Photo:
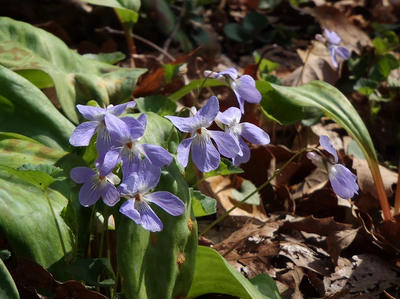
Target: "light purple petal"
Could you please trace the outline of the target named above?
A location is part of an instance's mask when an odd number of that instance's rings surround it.
[[[224,76],[228,76],[233,80],[235,80],[238,76],[238,71],[234,68],[229,68],[225,70],[218,73],[217,72],[216,78]]]
[[[137,119],[142,125],[145,129],[147,125],[147,118],[146,113],[145,115],[144,113],[140,115]]]
[[[185,204],[176,196],[166,191],[157,191],[159,192],[155,192],[148,194],[145,195],[145,199],[156,204],[170,214],[174,216],[177,216],[183,214],[185,210]]]
[[[90,180],[96,173],[93,169],[86,167],[74,167],[70,172],[70,176],[73,181],[79,184],[85,183],[86,182]]]
[[[200,137],[195,137],[192,143],[191,149],[191,156],[194,163],[201,172],[206,172],[214,170],[219,167],[220,161],[220,155],[218,151],[214,146],[211,141]]]
[[[209,130],[209,133],[216,144],[219,152],[224,156],[230,158],[232,158],[239,154],[240,156],[242,153],[237,141],[229,134],[221,131],[217,131]],[[192,155],[193,157],[193,152]]]
[[[124,155],[121,157],[122,163],[122,170],[123,176],[127,176],[131,174],[130,173],[139,171],[138,170],[139,164],[141,159],[140,158],[140,154],[134,154],[127,156],[128,155]]]
[[[219,112],[216,118],[217,120],[226,125],[231,126],[239,123],[242,116],[241,110],[235,107],[231,107],[229,108],[223,112]]]
[[[341,46],[338,46],[336,50],[336,54],[344,60],[348,60],[349,59],[351,55],[350,51],[346,48]]]
[[[194,119],[194,117],[182,117],[170,116],[166,116],[164,117],[171,121],[176,128],[182,132],[190,133],[198,128],[198,124]]]
[[[184,167],[186,167],[188,163],[189,157],[190,148],[194,137],[190,138],[188,138],[182,141],[179,145],[177,149],[177,159],[178,163]]]
[[[146,126],[142,126],[144,125],[136,119],[128,116],[129,117],[125,117],[119,118],[127,125],[129,132],[130,138],[135,139],[137,139],[143,136],[146,128]]]
[[[102,188],[100,188],[100,186],[99,182],[92,180],[91,180],[82,185],[79,194],[79,198],[80,204],[86,207],[93,205],[100,197],[102,193]]]
[[[120,154],[121,152],[121,147],[114,147],[105,154],[103,161],[100,162],[98,167],[99,173],[100,171],[101,176],[105,176],[110,173],[121,160]]]
[[[135,201],[135,206],[139,213],[141,218],[141,224],[144,229],[154,232],[163,230],[163,225],[161,221],[148,204],[143,201],[139,202]]]
[[[133,101],[129,101],[131,102],[126,102],[128,103],[121,104],[107,108],[107,112],[113,114],[114,116],[118,116],[122,114],[127,108],[131,108],[135,107],[136,103]]]
[[[336,56],[336,46],[329,46],[328,49],[331,57],[332,63],[332,64],[336,69],[338,66],[338,64]]]
[[[335,45],[339,45],[341,41],[341,39],[337,34],[336,32],[328,30],[329,29],[324,29],[324,34],[328,40],[329,43]]]
[[[248,75],[244,75],[239,78],[239,79],[235,81],[236,85],[235,89],[236,91],[244,101],[246,101],[250,103],[258,103],[261,101],[262,97],[260,93],[256,88],[254,79],[250,76]]]
[[[104,157],[111,147],[112,143],[111,142],[111,137],[105,127],[104,128],[104,129],[100,131],[98,131],[98,133],[96,141],[96,147],[98,154],[99,160],[103,160]]]
[[[138,172],[138,183],[137,181],[138,191],[141,193],[145,193],[156,186],[157,186],[158,183],[161,175],[161,171],[160,167],[155,166],[147,159],[143,159],[145,160],[140,161]]]
[[[270,143],[270,138],[268,134],[263,130],[255,125],[247,122],[245,122],[240,125],[241,127],[241,136],[247,140],[251,143],[256,144],[265,145]]]
[[[85,105],[78,105],[76,106],[78,110],[83,116],[85,118],[89,120],[101,120],[101,118],[105,115],[106,111],[106,109],[98,107],[89,106]]]
[[[106,205],[110,206],[114,206],[120,199],[120,195],[115,186],[110,183],[108,183],[106,187],[104,189],[102,195],[103,201]]]
[[[321,135],[319,139],[319,142],[323,149],[325,150],[334,157],[334,160],[336,164],[338,161],[338,157],[337,152],[333,146],[328,136],[324,135]]]
[[[219,102],[216,96],[211,96],[207,102],[197,113],[194,117],[195,121],[196,120],[200,122],[201,126],[206,128],[211,125],[212,121],[213,122],[217,115],[219,111]]]
[[[245,113],[244,108],[245,101],[237,91],[236,89],[233,89],[233,91],[238,101],[239,107],[240,110],[243,115]]]
[[[142,144],[141,146],[144,152],[147,157],[151,162],[153,164],[158,167],[162,167],[167,166],[172,162],[172,155],[166,150],[160,146],[156,145],[148,144]]]
[[[113,140],[121,140],[129,137],[129,131],[128,126],[125,124],[126,123],[117,117],[111,114],[106,114],[105,119],[106,126]]]
[[[352,198],[356,194],[358,194],[358,190],[359,188],[356,182],[356,176],[348,169],[344,166],[340,164],[336,164],[331,166],[329,170],[329,179],[332,187],[335,193],[339,196],[345,199]]]
[[[250,159],[250,149],[241,137],[239,137],[239,142],[242,152],[242,156],[238,155],[233,158],[232,161],[235,166],[237,166],[240,164],[247,163]]]
[[[141,221],[139,212],[135,209],[134,204],[134,199],[130,199],[121,205],[119,212],[130,218],[132,220],[137,224],[141,225]]]
[[[99,122],[95,121],[89,121],[83,123],[76,127],[71,136],[69,140],[69,143],[74,146],[88,146],[92,137],[94,135]]]

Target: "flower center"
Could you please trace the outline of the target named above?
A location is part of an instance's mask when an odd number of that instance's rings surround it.
[[[141,199],[141,195],[140,194],[136,194],[134,198],[135,200],[135,201],[139,202],[143,199]]]
[[[132,142],[129,142],[125,145],[131,150],[132,150],[132,146],[133,146]]]
[[[104,181],[105,177],[104,177],[100,175],[99,174],[98,178],[100,181]]]

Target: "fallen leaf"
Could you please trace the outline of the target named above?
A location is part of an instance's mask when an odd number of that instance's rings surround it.
[[[353,229],[349,229],[338,231],[335,232],[329,235],[326,240],[328,249],[328,251],[331,257],[334,264],[336,265],[341,251],[348,247],[353,242],[357,235],[361,227],[360,227]]]

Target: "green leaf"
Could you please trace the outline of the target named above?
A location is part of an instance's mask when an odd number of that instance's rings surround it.
[[[245,172],[240,167],[234,166],[230,160],[223,158],[222,157],[219,167],[215,170],[211,171],[204,174],[204,179],[209,178],[215,176],[222,175],[237,174]]]
[[[260,91],[264,100],[266,90],[268,94],[271,90],[275,91],[271,95],[275,94],[286,108],[289,114],[289,110],[302,109],[309,107],[319,108],[325,114],[340,124],[359,145],[367,159],[371,159],[376,161],[376,153],[371,138],[367,129],[361,118],[353,106],[339,90],[327,83],[319,81],[313,81],[302,86],[294,87],[287,87],[265,82],[258,82],[257,86],[261,86]],[[268,102],[262,102],[262,107],[275,118],[280,122],[291,120],[281,110],[277,110],[271,98]],[[293,115],[292,122],[300,115]]]
[[[136,22],[138,18],[138,12],[140,8],[140,0],[80,0],[91,4],[101,6],[110,7],[116,9],[118,15],[123,23],[136,23]]]
[[[0,260],[0,282],[1,280],[0,287],[0,298],[9,299],[18,299],[20,298],[16,285],[6,267],[1,259]]]
[[[267,297],[271,294],[276,294],[275,298],[279,298],[279,291],[274,280],[269,276],[265,274],[260,274],[250,279],[250,281],[253,285],[257,287],[260,293],[261,293]]]
[[[224,33],[228,38],[237,42],[243,42],[248,40],[249,38],[249,33],[244,29],[242,25],[235,23],[229,23],[225,25],[223,29]]]
[[[262,99],[260,103],[263,112],[266,117],[272,120],[284,125],[288,125],[294,123],[303,119],[305,115],[305,110],[301,105],[297,105],[292,99],[281,94],[277,90],[273,88],[271,84],[265,81],[258,80],[255,85],[262,95]]]
[[[396,68],[400,66],[399,60],[393,55],[391,54],[388,54],[384,55],[378,56],[377,61],[375,65],[371,70],[370,74],[370,78],[377,81],[382,81],[386,80],[391,71]]]
[[[399,39],[397,35],[394,31],[388,30],[383,32],[380,35],[372,40],[373,44],[375,48],[375,54],[378,55],[386,54],[386,53],[395,49],[399,44]]]
[[[193,282],[188,295],[188,298],[194,298],[199,296],[213,293],[230,295],[246,299],[253,299],[280,298],[280,296],[276,286],[272,279],[270,280],[264,279],[263,283],[267,283],[269,285],[261,287],[260,278],[257,278],[254,285],[229,264],[218,252],[211,248],[202,246],[199,246],[197,251],[194,277]]]
[[[360,78],[355,84],[354,86],[354,90],[356,90],[360,93],[367,96],[371,95],[378,87],[379,86],[379,82],[376,81],[371,79],[364,78]]]
[[[246,32],[252,33],[256,31],[259,31],[269,26],[268,18],[264,17],[266,16],[255,11],[252,11],[246,15],[244,19],[242,24],[243,28]]]
[[[168,98],[164,96],[160,95],[156,95],[154,96],[149,96],[144,98],[140,98],[136,99],[137,107],[138,108],[140,112],[153,112],[161,116],[170,115],[174,115],[177,107],[176,103]]]
[[[41,91],[31,83],[14,72],[0,65],[0,131],[6,131],[18,133],[26,135],[48,146],[59,148],[67,148],[69,144],[68,140],[74,129],[74,125],[69,121],[55,108]],[[0,54],[0,62],[1,60],[1,52]]]
[[[240,187],[240,190],[234,189],[232,189],[232,198],[237,201],[241,201],[242,200],[257,189],[256,187],[251,181],[247,180],[243,180]],[[258,192],[254,194],[246,200],[245,204],[259,205],[260,203],[260,196]]]
[[[123,60],[127,57],[126,56],[124,53],[117,51],[116,52],[106,53],[92,54],[90,53],[82,55],[83,57],[99,61],[104,62],[110,64],[114,64]]]
[[[129,100],[134,87],[138,78],[144,71],[143,69],[134,69],[122,68],[84,57],[67,47],[63,41],[43,30],[26,23],[13,20],[6,17],[0,17],[0,64],[17,71],[26,70],[39,70],[49,75],[54,83],[58,100],[64,112],[73,123],[78,123],[78,115],[74,105],[83,104],[92,99],[96,100],[101,106]],[[25,74],[26,78],[36,82],[38,78],[32,78]]]
[[[174,64],[170,63],[172,64],[163,64],[163,67],[165,71],[165,80],[167,84],[172,82],[175,77],[179,72],[180,67],[184,64],[183,63],[177,64],[176,63]]]
[[[225,83],[220,81],[220,80],[215,79],[205,78],[204,79],[200,79],[191,81],[190,83],[169,96],[168,97],[173,101],[177,101],[187,94],[191,92],[192,90],[199,89],[207,87],[221,86],[226,85]]]
[[[217,213],[216,212],[216,207],[217,203],[215,199],[211,197],[205,195],[201,192],[192,188],[189,188],[190,192],[190,196],[192,200],[194,215],[196,217],[200,217],[209,215]]]

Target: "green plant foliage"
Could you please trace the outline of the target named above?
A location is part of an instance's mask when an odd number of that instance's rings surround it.
[[[317,108],[333,119],[343,127],[354,139],[359,145],[368,160],[376,160],[376,153],[369,133],[364,123],[355,109],[343,94],[339,90],[327,83],[320,81],[314,81],[298,87],[288,87],[260,81],[256,83],[263,96],[261,104],[264,111],[268,111],[268,117],[272,116],[275,119],[280,122],[293,122],[302,118],[302,109],[309,107]],[[282,110],[276,109],[275,96],[278,96],[278,100],[288,110]],[[300,113],[292,113],[295,109]],[[287,117],[292,115],[292,119]],[[292,109],[291,113],[287,112]]]
[[[0,131],[7,131],[26,135],[48,146],[62,149],[68,148],[68,140],[75,126],[69,121],[55,108],[41,91],[31,83],[14,72],[0,65]]]
[[[143,73],[144,69],[134,69],[122,68],[84,57],[68,48],[63,41],[43,30],[26,23],[13,20],[5,17],[0,17],[0,64],[18,72],[22,70],[35,70],[35,72],[23,73],[27,79],[35,82],[39,81],[37,77],[44,72],[51,77],[57,93],[58,100],[64,112],[71,121],[78,124],[78,115],[74,105],[79,103],[83,104],[92,98],[102,105],[107,105],[111,103],[118,103],[129,99],[138,77]]]
[[[248,42],[255,38],[263,40],[262,34],[259,33],[270,25],[267,18],[263,15],[254,11],[247,14],[243,20],[242,24],[233,23],[229,23],[224,26],[224,32],[227,37],[235,41],[240,42]]]
[[[140,8],[141,0],[80,0],[90,4],[108,7],[116,9],[117,14],[123,23],[136,23],[138,16],[138,12]]]
[[[383,31],[379,36],[373,39],[373,44],[375,48],[375,54],[380,55],[384,54],[395,49],[399,44],[399,39],[395,32],[390,30],[386,30],[388,31]]]
[[[232,198],[237,201],[239,202],[245,198],[257,189],[256,187],[251,181],[247,180],[243,180],[240,187],[240,190],[232,189]],[[254,194],[246,200],[246,204],[259,205],[260,203],[260,196],[258,192]]]
[[[201,192],[192,188],[188,188],[190,189],[190,196],[192,201],[194,216],[196,217],[200,217],[214,214],[216,213],[216,209],[217,203],[215,199],[211,197],[205,195]]]
[[[364,78],[360,78],[356,83],[353,88],[359,92],[360,93],[367,96],[371,95],[378,87],[379,86],[379,82],[376,81],[371,79]]]
[[[90,54],[86,54],[82,55],[83,57],[99,61],[104,62],[110,64],[114,64],[123,60],[127,57],[126,56],[124,53],[117,51],[115,52],[108,53]]]
[[[372,68],[370,72],[370,78],[377,81],[385,81],[392,70],[400,66],[400,64],[398,60],[394,55],[390,54],[386,54],[384,55],[378,56],[377,59],[376,63]]]
[[[11,299],[20,299],[19,294],[16,286],[11,276],[6,267],[1,259],[0,260],[0,282],[1,280],[0,287],[0,298]]]
[[[230,160],[223,158],[222,157],[221,162],[218,168],[212,171],[208,172],[204,174],[204,178],[209,178],[215,176],[222,175],[237,174],[245,172],[240,167],[236,166],[234,166]]]
[[[199,246],[197,251],[195,271],[193,283],[187,298],[194,298],[202,295],[214,293],[230,295],[246,299],[253,299],[280,298],[279,292],[274,282],[271,278],[261,277],[254,277],[254,284],[248,280],[229,264],[218,252],[211,248],[202,246]]]
[[[188,84],[174,93],[169,96],[169,98],[173,101],[177,101],[190,92],[195,89],[200,89],[206,87],[210,87],[226,85],[225,83],[220,81],[220,80],[215,79],[206,78],[202,79],[194,80]]]
[[[157,95],[153,96],[149,96],[144,98],[139,98],[135,100],[137,104],[137,108],[138,108],[140,112],[152,112],[156,113],[161,116],[170,115],[174,115],[177,107],[177,104],[166,97],[161,95]]]
[[[126,298],[147,298],[152,299],[185,297],[191,285],[197,245],[197,227],[190,200],[189,189],[175,162],[173,162],[162,174],[157,190],[169,191],[179,197],[186,205],[186,211],[182,216],[172,217],[163,210],[154,205],[152,207],[163,223],[164,227],[163,231],[156,233],[150,233],[127,217],[119,213],[114,215],[116,222],[118,267],[121,275],[122,291]],[[152,113],[146,113],[148,117],[148,125],[142,142],[164,145],[168,138],[174,143],[178,142],[178,136],[176,131],[168,120]],[[169,138],[172,129],[175,134]]]

